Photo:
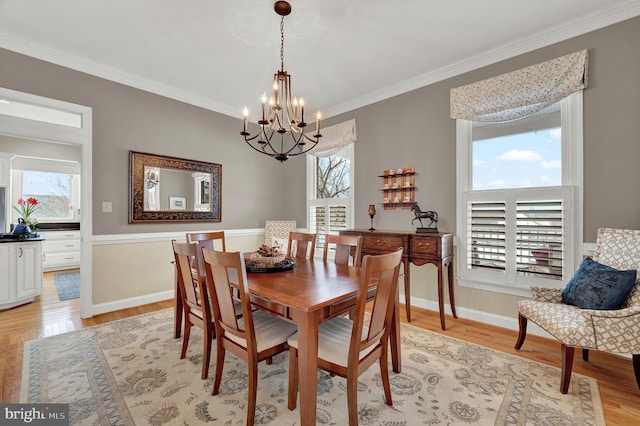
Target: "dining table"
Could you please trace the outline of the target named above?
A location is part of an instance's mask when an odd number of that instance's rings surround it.
[[[361,276],[361,267],[304,259],[295,259],[295,266],[291,269],[274,272],[247,272],[247,279],[251,300],[255,307],[297,324],[299,340],[298,356],[300,411],[300,425],[316,425],[318,349],[318,328],[320,323],[334,317],[346,314],[354,308]],[[390,333],[390,343],[393,372],[401,372],[399,301],[399,290],[396,290],[395,302]],[[176,292],[176,322],[181,321],[182,315],[177,312],[183,308]],[[368,291],[368,297],[372,298],[375,292],[375,281]],[[181,324],[176,323],[176,333]]]

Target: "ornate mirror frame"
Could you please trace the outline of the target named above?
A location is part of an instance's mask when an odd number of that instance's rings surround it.
[[[221,182],[222,166],[219,164],[133,151],[129,151],[129,223],[186,222],[221,222]],[[211,174],[211,180],[209,192],[210,211],[174,210],[145,210],[145,167],[150,167],[180,171]]]

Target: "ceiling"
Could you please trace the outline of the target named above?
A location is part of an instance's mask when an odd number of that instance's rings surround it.
[[[501,0],[392,1],[368,0],[290,0],[293,11],[285,20],[284,66],[291,75],[294,95],[304,97],[307,111],[320,111],[326,117],[354,109],[446,78],[640,15],[640,0],[545,0],[527,1]],[[273,0],[188,0],[63,0],[49,1],[27,0],[0,0],[0,47],[239,118],[245,105],[257,112],[262,93],[269,92],[274,72],[280,68],[280,17],[273,11]]]

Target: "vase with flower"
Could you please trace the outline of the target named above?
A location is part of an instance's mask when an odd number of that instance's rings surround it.
[[[17,200],[17,205],[12,207],[20,216],[18,220],[18,224],[14,229],[14,233],[27,234],[37,231],[38,224],[38,220],[31,216],[37,208],[39,204],[38,200],[34,197],[29,197],[25,199],[21,197]]]

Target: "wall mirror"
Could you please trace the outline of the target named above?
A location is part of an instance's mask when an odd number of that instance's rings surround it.
[[[139,152],[130,151],[129,161],[130,165],[129,182],[129,223],[168,222],[202,222],[206,221],[221,222],[221,165],[218,164]]]

